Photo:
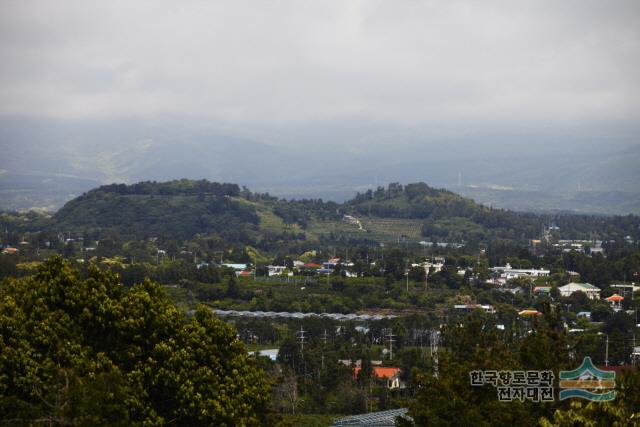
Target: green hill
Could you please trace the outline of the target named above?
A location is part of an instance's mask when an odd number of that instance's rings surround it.
[[[53,216],[53,228],[62,231],[66,230],[100,236],[107,234],[123,238],[133,238],[166,237],[174,239],[188,239],[197,234],[217,234],[226,240],[235,241],[248,241],[251,234],[256,232],[260,220],[255,209],[235,200],[241,191],[236,184],[223,184],[198,181],[181,180],[162,183],[144,182],[128,186],[123,184],[103,186],[88,192],[69,202]]]
[[[446,190],[435,189],[423,183],[403,185],[395,183],[359,194],[345,203],[325,202],[319,199],[287,200],[252,192],[235,184],[222,184],[205,181],[179,180],[160,183],[144,182],[132,185],[114,184],[92,190],[69,202],[52,217],[47,228],[54,232],[85,234],[98,238],[109,236],[119,240],[144,239],[154,237],[175,240],[188,240],[197,235],[214,238],[221,242],[250,245],[268,250],[277,249],[287,244],[338,241],[354,243],[364,243],[430,240],[452,242],[482,242],[498,238],[520,240],[538,237],[544,225],[552,222],[572,232],[572,237],[601,236],[605,233],[623,235],[637,233],[638,217],[607,217],[564,215],[547,216],[490,208]]]

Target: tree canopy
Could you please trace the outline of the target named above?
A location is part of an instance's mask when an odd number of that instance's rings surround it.
[[[55,257],[43,264],[35,275],[20,279],[8,279],[0,285],[0,421],[24,425],[43,423],[54,425],[255,425],[266,411],[268,388],[262,374],[248,357],[233,328],[219,320],[206,308],[200,307],[188,318],[171,303],[159,286],[149,281],[130,287],[122,286],[116,274],[91,267],[85,280],[61,258]]]

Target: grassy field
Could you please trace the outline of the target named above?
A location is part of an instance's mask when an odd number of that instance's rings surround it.
[[[295,232],[297,233],[303,231],[298,224],[287,224],[268,207],[264,205],[241,198],[234,198],[233,200],[240,203],[254,207],[258,216],[260,219],[260,229],[266,231],[276,233],[280,233],[285,231],[290,232]]]
[[[422,224],[421,220],[415,219],[374,218],[360,218],[363,227],[367,230],[369,236],[376,240],[391,242],[399,240],[401,236],[407,236],[410,240],[415,241],[421,239],[421,230]]]
[[[314,221],[308,229],[307,234],[308,238],[315,240],[321,234],[339,233],[354,238],[364,238],[388,243],[397,242],[405,235],[411,241],[415,242],[421,240],[421,231],[422,221],[413,219],[375,218],[366,218],[364,217],[359,219],[364,230],[360,229],[357,225],[348,223],[343,221]]]
[[[358,217],[364,229],[360,229],[358,225],[339,220],[335,221],[327,220],[313,220],[306,229],[302,229],[298,224],[287,224],[268,207],[259,203],[255,203],[238,197],[235,201],[255,207],[257,213],[260,219],[260,229],[266,231],[277,233],[286,232],[304,232],[308,240],[317,241],[321,235],[340,234],[355,238],[365,238],[387,243],[398,242],[405,235],[413,242],[420,241],[422,221],[417,219],[376,218],[372,217]]]
[[[285,231],[299,233],[297,232],[303,231],[298,224],[286,224],[280,217],[276,215],[269,209],[265,207],[258,207],[257,213],[260,218],[260,227],[262,230],[269,231],[276,233],[280,233]]]
[[[321,234],[328,235],[332,233],[336,233],[356,236],[361,237],[366,236],[366,232],[360,230],[356,225],[341,221],[312,221],[306,231],[307,237],[312,240],[317,240]]]

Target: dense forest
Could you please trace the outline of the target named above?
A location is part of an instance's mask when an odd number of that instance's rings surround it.
[[[269,251],[284,245],[297,245],[303,249],[305,242],[323,242],[327,244],[370,244],[407,238],[446,242],[465,242],[477,245],[500,239],[523,242],[540,238],[545,228],[553,225],[555,230],[561,230],[563,238],[599,240],[619,240],[628,237],[636,241],[640,236],[640,218],[634,215],[613,217],[563,214],[547,215],[515,212],[483,206],[446,190],[435,189],[424,183],[403,185],[395,183],[359,194],[343,204],[317,199],[287,200],[256,193],[233,184],[203,181],[180,180],[161,183],[146,182],[130,185],[116,184],[99,187],[69,202],[52,216],[29,213],[0,215],[0,224],[6,230],[5,244],[16,244],[24,232],[42,232],[50,235],[83,236],[93,240],[109,238],[118,241],[151,238],[181,242],[199,236],[208,236],[226,245],[249,245]],[[369,220],[371,226],[358,227],[344,222],[344,214],[365,222]],[[418,230],[413,236],[407,236],[405,229]]]

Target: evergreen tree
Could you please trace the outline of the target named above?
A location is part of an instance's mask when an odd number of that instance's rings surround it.
[[[236,339],[235,330],[219,320],[208,310],[200,306],[188,320],[168,299],[159,286],[149,281],[129,288],[122,286],[115,274],[91,267],[86,280],[82,280],[66,261],[57,256],[44,263],[35,275],[22,279],[9,279],[0,285],[0,423],[64,425],[194,425],[255,425],[266,411],[268,388],[261,373],[248,358],[244,346]]]

